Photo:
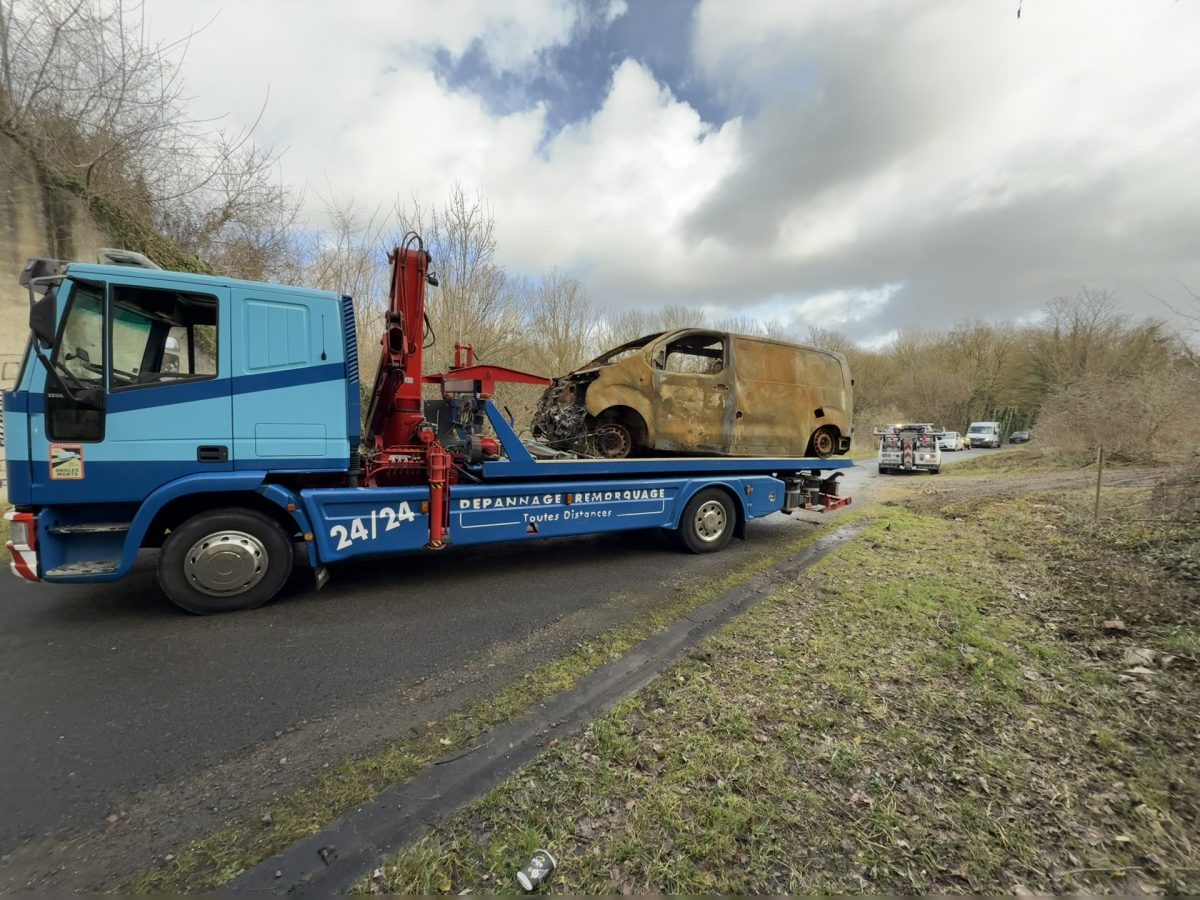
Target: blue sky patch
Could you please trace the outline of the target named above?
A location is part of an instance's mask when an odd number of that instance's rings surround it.
[[[435,52],[433,70],[440,81],[453,89],[469,91],[480,97],[490,114],[504,115],[532,108],[541,102],[546,105],[548,137],[558,133],[563,127],[589,118],[599,109],[609,91],[613,71],[626,59],[633,59],[646,68],[680,100],[692,106],[706,122],[719,125],[735,113],[694,75],[690,60],[696,0],[631,0],[624,13],[608,21],[609,2],[586,1],[569,43],[544,49],[524,71],[497,72],[478,41],[457,59],[443,49]]]

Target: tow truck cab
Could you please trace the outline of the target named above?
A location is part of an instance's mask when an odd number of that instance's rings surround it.
[[[344,478],[360,439],[358,368],[351,299],[330,292],[277,286],[128,265],[61,264],[52,260],[33,260],[20,279],[30,289],[32,333],[15,387],[3,395],[14,572],[32,581],[115,580],[127,571],[141,545],[156,546],[199,495],[254,494],[269,508],[269,484]]]

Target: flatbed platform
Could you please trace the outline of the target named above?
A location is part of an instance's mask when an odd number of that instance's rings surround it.
[[[485,408],[490,422],[507,454],[507,459],[484,462],[483,474],[486,484],[514,480],[542,480],[590,478],[628,479],[661,476],[706,475],[767,475],[833,471],[852,468],[855,464],[847,458],[787,457],[682,456],[676,457],[657,456],[616,459],[583,459],[537,460],[527,451],[510,425],[490,402]]]

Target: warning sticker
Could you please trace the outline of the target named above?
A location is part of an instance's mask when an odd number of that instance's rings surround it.
[[[84,478],[83,449],[81,445],[75,444],[51,444],[50,449],[50,478],[56,480],[79,480]]]

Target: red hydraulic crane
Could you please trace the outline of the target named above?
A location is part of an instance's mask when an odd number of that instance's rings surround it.
[[[366,482],[368,486],[402,484],[429,483],[430,548],[441,548],[448,523],[447,488],[456,481],[461,464],[499,456],[499,444],[493,439],[480,436],[479,402],[493,396],[497,382],[548,385],[549,379],[503,367],[477,364],[471,345],[455,344],[455,362],[448,372],[424,376],[422,368],[426,337],[430,334],[425,309],[425,287],[439,284],[430,269],[430,257],[419,236],[410,231],[403,244],[388,255],[391,271],[386,320],[379,365],[365,420],[367,455]],[[444,447],[434,424],[426,420],[422,385],[441,384],[443,399],[449,402],[462,441]]]

